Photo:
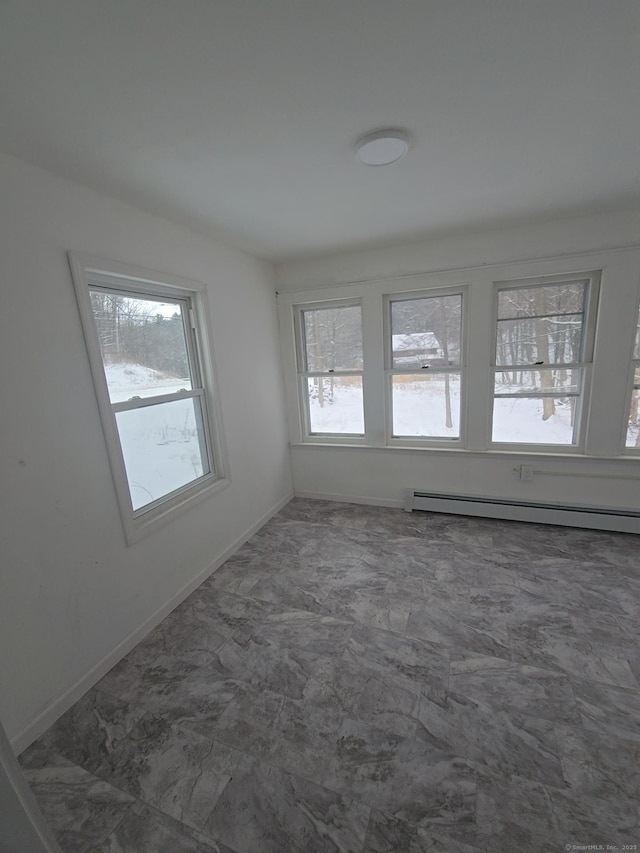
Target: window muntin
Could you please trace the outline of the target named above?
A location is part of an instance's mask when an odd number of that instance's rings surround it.
[[[457,292],[414,296],[388,297],[388,377],[392,439],[460,439],[461,429],[462,342],[463,338],[463,293]]]
[[[589,277],[497,288],[497,304],[492,431],[492,442],[500,443],[577,446],[579,442],[580,411],[591,354],[593,323],[587,319],[589,305],[595,303],[590,292],[593,285]]]
[[[351,302],[300,308],[298,313],[299,355],[299,370],[304,419],[308,436],[341,436],[364,437],[364,428],[362,309],[359,303]]]
[[[625,447],[628,449],[640,450],[640,308],[639,306],[634,347],[632,362],[632,377],[631,400],[626,432]]]

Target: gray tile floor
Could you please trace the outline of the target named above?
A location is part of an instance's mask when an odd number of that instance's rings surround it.
[[[638,640],[640,605],[640,539],[632,536],[295,499],[20,757],[25,773],[65,853],[104,851],[110,853],[418,853],[422,851],[520,853],[588,848],[640,850],[640,658]]]

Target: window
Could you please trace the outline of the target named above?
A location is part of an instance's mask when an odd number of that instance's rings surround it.
[[[626,448],[640,449],[640,308],[639,308],[637,321],[635,341],[632,359],[632,380],[631,401],[625,442]]]
[[[424,452],[433,459],[487,453],[496,458],[515,453],[603,459],[623,454],[640,458],[640,317],[637,288],[640,251],[629,257],[589,254],[590,270],[577,272],[584,256],[512,263],[469,269],[406,274],[281,292],[278,299],[287,413],[291,446],[342,444],[374,449],[405,459]],[[627,328],[627,347],[610,345],[612,330]]]
[[[364,417],[362,371],[363,367],[362,318],[361,304],[351,302],[341,302],[307,307],[299,307],[297,311],[298,359],[300,389],[306,435],[316,437],[329,436],[364,437]]]
[[[218,431],[212,429],[211,406],[212,377],[208,358],[203,357],[206,343],[202,287],[195,282],[159,281],[144,271],[132,270],[123,275],[121,265],[96,264],[70,255],[72,269],[111,462],[125,526],[129,539],[174,509],[222,482],[221,450]]]
[[[596,283],[593,276],[497,287],[497,306],[492,437],[493,443],[575,446],[580,444],[580,426],[582,405],[588,385],[588,376],[593,348],[593,336],[595,325]]]
[[[387,377],[391,416],[391,438],[459,439],[461,434],[463,294],[459,293],[396,297],[388,298]]]

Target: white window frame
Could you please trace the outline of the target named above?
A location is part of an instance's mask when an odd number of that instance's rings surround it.
[[[640,389],[640,385],[635,382],[635,374],[637,369],[640,369],[640,345],[636,354],[636,337],[638,334],[638,324],[640,324],[640,302],[635,316],[636,320],[634,324],[629,363],[630,364],[627,388],[627,408],[623,426],[621,449],[621,454],[625,455],[636,456],[640,456],[640,447],[627,446],[626,442],[629,419],[631,412],[632,394],[634,389]]]
[[[433,288],[383,294],[383,312],[385,383],[385,411],[386,445],[391,446],[415,446],[457,448],[466,447],[466,387],[467,377],[466,356],[468,345],[468,334],[467,330],[468,318],[468,286],[460,285],[455,287]],[[393,435],[393,395],[392,384],[394,375],[423,374],[421,368],[393,368],[391,311],[393,302],[407,301],[443,297],[448,296],[461,296],[461,320],[460,365],[453,367],[437,366],[431,373],[451,373],[460,375],[460,409],[459,418],[460,432],[458,437],[438,436],[409,436],[397,437]]]
[[[493,329],[490,376],[489,449],[527,453],[560,453],[570,455],[584,454],[587,422],[589,410],[595,341],[597,312],[599,299],[601,272],[597,271],[569,273],[494,282],[493,303]],[[564,369],[581,371],[581,389],[576,398],[574,433],[576,441],[572,444],[501,442],[493,441],[493,425],[495,377],[497,373],[515,366],[496,365],[498,318],[498,296],[501,291],[508,290],[533,288],[573,281],[587,281],[585,298],[581,360],[577,362],[559,365]],[[533,369],[534,365],[523,365],[519,367]]]
[[[207,322],[208,310],[205,286],[199,282],[158,273],[130,265],[69,252],[68,256],[77,300],[116,493],[127,542],[131,544],[204,498],[230,483],[221,418],[215,395],[217,386],[211,341]],[[178,299],[186,306],[190,322],[185,324],[193,387],[192,391],[161,395],[126,404],[111,402],[90,295],[91,287],[103,288],[111,292],[122,291],[123,295]],[[133,508],[116,419],[119,411],[197,396],[201,400],[202,423],[210,471],[190,483],[138,509]]]
[[[334,299],[293,305],[297,376],[297,384],[301,432],[304,442],[323,444],[366,444],[366,404],[364,398],[364,328],[362,329],[363,339],[363,366],[360,370],[316,371],[307,371],[307,356],[303,316],[305,312],[317,310],[328,310],[336,308],[359,307],[361,316],[361,324],[364,325],[363,304],[361,298],[348,298],[344,299]],[[363,389],[363,409],[364,429],[363,433],[320,433],[311,431],[308,389],[308,379],[316,377],[326,378],[342,376],[360,376]]]

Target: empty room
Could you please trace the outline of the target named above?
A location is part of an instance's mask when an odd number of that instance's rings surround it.
[[[6,0],[0,4],[0,349],[3,367],[0,419],[0,852],[7,853],[551,853],[640,848],[640,9],[634,0]]]

